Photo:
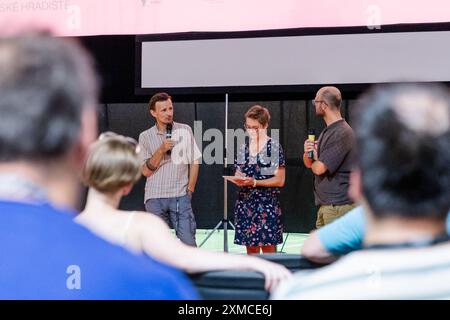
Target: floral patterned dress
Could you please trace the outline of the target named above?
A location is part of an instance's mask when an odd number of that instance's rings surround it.
[[[238,199],[235,205],[234,213],[235,223],[235,244],[250,246],[277,245],[283,242],[283,232],[281,220],[281,210],[279,200],[280,188],[276,187],[241,187],[238,193]],[[250,155],[248,144],[242,145],[238,152],[235,162],[235,169],[240,171],[249,177],[253,177],[257,180],[262,180],[272,178],[277,168],[285,166],[285,159],[281,145],[276,141],[269,139],[261,151],[255,156]]]

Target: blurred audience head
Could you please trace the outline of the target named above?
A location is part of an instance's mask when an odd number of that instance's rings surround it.
[[[84,108],[92,108],[96,105],[97,91],[97,85],[90,57],[75,41],[51,37],[47,34],[28,34],[22,36],[0,39],[0,108],[1,112],[0,123],[0,161],[28,160],[57,158],[67,152],[80,137],[82,113]]]
[[[90,55],[74,40],[53,37],[48,33],[26,33],[0,39],[0,170],[4,172],[25,164],[30,169],[46,175],[45,182],[55,182],[60,179],[58,183],[62,185],[67,182],[67,187],[73,190],[79,181],[73,177],[78,175],[89,146],[97,137],[97,121],[95,108],[97,101],[97,78]],[[54,190],[56,194],[65,197],[62,190]],[[70,197],[75,196],[75,192],[69,192]],[[59,174],[51,174],[56,170]]]
[[[82,176],[84,183],[102,193],[113,194],[125,187],[129,193],[132,185],[140,179],[141,175],[140,169],[141,163],[139,156],[139,146],[136,140],[132,138],[118,135],[111,132],[107,132],[100,135],[99,140],[91,146],[87,159],[82,170]]]
[[[359,113],[355,129],[357,138],[359,163],[358,178],[351,180],[356,184],[351,187],[354,196],[362,195],[375,218],[395,217],[408,219],[427,218],[444,221],[450,208],[450,98],[448,89],[442,86],[429,84],[395,84],[375,87],[359,99],[357,109]]]

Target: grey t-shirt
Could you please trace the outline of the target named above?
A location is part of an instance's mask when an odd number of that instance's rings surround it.
[[[315,201],[316,205],[341,205],[354,203],[348,196],[349,179],[350,173],[353,168],[355,155],[355,137],[352,129],[344,119],[335,122],[325,128],[319,137],[318,142],[318,160],[324,163],[328,169],[326,173],[320,176],[314,176],[314,187]]]

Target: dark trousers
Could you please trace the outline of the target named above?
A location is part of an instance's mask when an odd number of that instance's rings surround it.
[[[156,215],[163,219],[166,223],[174,229],[178,238],[184,243],[191,246],[197,246],[195,238],[196,226],[195,219],[191,205],[191,201],[190,196],[186,195],[181,197],[167,198],[149,199],[145,204],[146,211]]]

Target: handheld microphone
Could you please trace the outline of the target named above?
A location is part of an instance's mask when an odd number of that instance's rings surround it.
[[[166,130],[166,139],[171,139],[172,137],[172,133],[173,125],[174,124],[170,123],[168,125],[167,123]],[[171,150],[168,150],[167,153],[167,155],[171,155]]]
[[[308,134],[308,139],[309,141],[313,141],[314,143],[315,139],[315,130],[313,129],[309,129]],[[308,154],[308,158],[312,159],[314,158],[314,154],[313,151],[309,151]]]

